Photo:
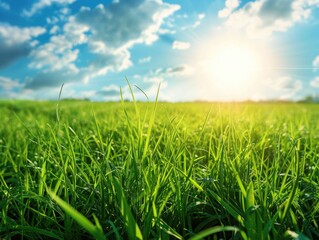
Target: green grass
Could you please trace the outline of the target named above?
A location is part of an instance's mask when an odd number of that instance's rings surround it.
[[[50,239],[129,239],[270,239],[319,239],[319,105],[283,103],[227,103],[223,104],[197,103],[95,103],[75,101],[61,101],[57,112],[55,102],[0,101],[0,238]]]

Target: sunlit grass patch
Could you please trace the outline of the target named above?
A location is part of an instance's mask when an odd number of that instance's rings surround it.
[[[319,205],[319,164],[319,127],[317,123],[319,106],[302,104],[270,104],[234,103],[230,104],[190,103],[135,103],[129,102],[115,103],[59,102],[59,123],[56,117],[56,102],[17,102],[1,102],[0,155],[0,203],[1,213],[0,238],[20,237],[31,239],[70,239],[74,238],[141,239],[201,239],[205,237],[231,239],[277,239],[287,237],[293,238],[312,239],[319,237],[318,227]]]

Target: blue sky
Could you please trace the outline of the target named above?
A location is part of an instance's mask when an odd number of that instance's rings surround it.
[[[64,83],[62,96],[66,98],[89,98],[95,101],[112,101],[120,99],[120,86],[125,98],[129,98],[129,90],[125,78],[131,82],[137,98],[145,101],[145,92],[151,100],[155,97],[158,86],[161,85],[160,99],[168,101],[217,100],[253,100],[286,99],[297,100],[309,95],[317,96],[319,92],[319,0],[256,0],[252,1],[226,0],[112,0],[105,1],[93,0],[0,0],[0,99],[57,99],[62,84]]]

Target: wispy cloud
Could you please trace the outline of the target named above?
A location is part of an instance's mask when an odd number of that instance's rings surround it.
[[[192,74],[194,70],[190,65],[184,64],[176,67],[160,68],[155,71],[156,74],[160,74],[161,75],[173,77],[174,76],[183,76]]]
[[[201,13],[197,15],[195,20],[191,25],[187,25],[182,27],[181,30],[194,29],[200,26],[201,25],[201,21],[207,16],[203,13]],[[188,14],[187,17],[188,19]]]
[[[199,13],[201,14],[198,14],[198,19],[201,20],[205,18],[207,16],[203,13]]]
[[[235,9],[239,7],[240,3],[240,1],[238,0],[226,0],[225,4],[225,8],[224,8],[218,12],[218,16],[221,18],[225,18],[229,16]]]
[[[43,9],[44,8],[49,7],[54,4],[62,5],[66,5],[74,3],[77,0],[39,0],[39,1],[33,4],[29,10],[24,9],[22,13],[23,16],[30,17],[37,13],[39,11]]]
[[[190,48],[191,46],[192,45],[188,42],[178,41],[174,41],[172,45],[172,49],[181,50],[185,50]]]
[[[23,85],[16,80],[13,80],[13,79],[1,76],[0,77],[0,89],[10,90],[14,88],[19,88]]]
[[[119,97],[120,95],[120,87],[114,84],[112,84],[108,86],[105,86],[100,90],[96,92],[96,94],[106,97],[112,97],[116,96]]]
[[[280,99],[290,99],[296,95],[303,87],[302,83],[300,80],[296,80],[292,78],[289,76],[282,76],[270,82],[271,87],[275,90],[280,94],[281,94]]]
[[[167,78],[177,77],[190,75],[194,73],[194,68],[187,64],[182,64],[182,65],[171,67],[153,69],[143,76],[137,75],[134,77],[141,79],[146,82],[156,82],[154,83],[164,82]]]
[[[273,85],[272,85],[275,90],[299,90],[301,86],[300,85],[300,81],[293,80],[291,77],[287,76],[283,76],[278,78],[273,82]]]
[[[55,25],[50,29],[50,32],[48,32],[52,35],[57,34],[59,31],[60,30],[59,26]]]
[[[138,60],[139,63],[147,63],[151,61],[151,56],[147,56],[149,57],[145,57]]]
[[[49,24],[55,24],[59,22],[59,18],[55,16],[51,17],[47,17],[46,19],[46,22]]]
[[[310,83],[311,86],[317,88],[319,88],[319,77],[315,77]]]
[[[10,5],[9,4],[5,2],[0,0],[0,9],[3,9],[8,11],[9,9],[10,11]]]
[[[319,55],[313,60],[313,64],[312,62],[314,68],[318,68],[319,68]],[[315,70],[316,70],[317,69],[315,69]]]

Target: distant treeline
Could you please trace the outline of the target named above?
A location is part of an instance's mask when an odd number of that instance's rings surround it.
[[[315,95],[309,95],[307,96],[303,99],[298,102],[307,103],[319,103],[319,96],[317,95],[313,96]]]

